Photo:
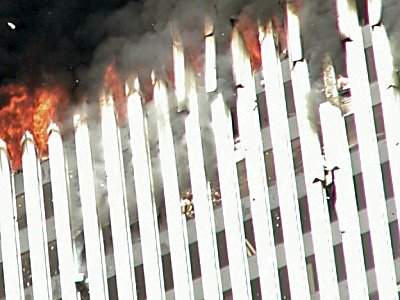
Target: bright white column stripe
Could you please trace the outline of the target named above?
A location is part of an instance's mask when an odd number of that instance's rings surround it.
[[[75,114],[74,118],[76,151],[77,159],[77,163],[80,191],[80,196],[82,208],[83,223],[86,252],[87,267],[88,271],[89,287],[91,298],[100,300],[109,298],[108,294],[107,279],[105,269],[105,265],[104,248],[100,225],[98,221],[95,194],[95,187],[92,160],[90,145],[88,125],[86,118]]]
[[[393,59],[387,34],[383,25],[381,25],[372,27],[372,40],[374,57],[380,94],[387,146],[394,194],[396,205],[397,219],[400,220],[400,137],[400,133],[399,129],[400,125],[399,119],[400,113],[400,103],[398,98],[396,98],[393,77],[394,72],[393,65]]]
[[[296,13],[296,9],[292,3],[288,2],[286,7],[287,17],[287,35],[289,58],[291,62],[296,62],[302,60],[303,58],[301,38],[301,33],[299,23],[299,19]]]
[[[292,48],[296,53],[289,53],[289,57],[291,61],[291,75],[297,121],[299,132],[305,182],[307,194],[308,205],[310,213],[314,253],[316,266],[319,280],[319,292],[322,299],[339,299],[339,287],[337,281],[335,261],[333,250],[333,246],[331,228],[327,204],[323,193],[321,184],[312,184],[314,178],[324,176],[323,166],[324,162],[321,153],[321,146],[319,142],[317,132],[312,128],[309,118],[308,120],[307,95],[310,90],[309,74],[306,61],[302,60],[302,55],[299,57],[302,53],[300,37],[300,27],[299,18],[289,4],[287,8],[288,32],[288,38],[289,52]],[[271,55],[276,52],[272,32],[268,32],[265,43],[270,46],[262,53],[265,53],[265,61],[271,61],[270,65],[266,65],[266,72],[271,79],[265,81],[276,85],[272,89],[281,89],[282,94],[283,81],[277,70],[281,69],[278,56]],[[271,70],[275,70],[274,74],[271,74]]]
[[[176,31],[174,35],[173,48],[174,72],[174,81],[176,89],[175,90],[177,102],[178,110],[179,111],[184,109],[186,104],[185,101],[186,97],[185,76],[185,66],[184,53],[182,41],[178,33]]]
[[[49,265],[46,221],[44,209],[43,195],[41,181],[41,171],[39,162],[36,153],[33,137],[29,132],[26,132],[22,140],[23,150],[22,160],[25,197],[26,215],[27,220],[28,238],[30,247],[31,267],[33,292],[35,299],[52,299],[52,295],[51,278]]]
[[[134,176],[140,232],[144,272],[146,287],[146,295],[148,299],[165,299],[165,295],[159,236],[155,201],[152,192],[152,183],[151,164],[147,140],[147,124],[144,117],[141,99],[136,92],[128,97],[128,113],[130,132],[130,137],[132,156],[132,161],[134,172]]]
[[[190,299],[194,299],[194,295],[188,241],[186,222],[186,216],[181,213],[180,196],[173,137],[172,130],[168,108],[168,104],[160,101],[159,106],[160,113],[157,118],[161,166],[165,199],[165,203],[168,226],[168,232],[170,247],[171,260],[173,275],[175,299],[179,299],[183,300]],[[166,109],[162,106],[167,105]]]
[[[237,170],[235,161],[233,136],[232,131],[230,114],[224,102],[221,94],[218,94],[216,98],[212,103],[212,121],[215,138],[219,178],[226,236],[232,292],[234,299],[251,299],[251,291],[248,262],[245,244],[246,243],[243,225],[243,218]],[[260,274],[269,270],[260,269]],[[193,113],[192,107],[190,108],[191,114]],[[190,103],[193,100],[189,99]]]
[[[281,67],[276,52],[272,34],[271,25],[269,25],[264,38],[261,42],[261,49],[266,98],[270,123],[270,128],[271,140],[274,156],[277,189],[282,220],[282,227],[284,239],[285,253],[287,264],[291,295],[303,299],[309,299],[310,295],[305,260],[305,255],[301,227],[298,200],[289,131],[284,93]]]
[[[348,148],[345,125],[340,110],[328,102],[320,105],[320,116],[325,156],[326,160],[333,166],[338,166],[339,170],[335,171],[335,183],[337,198],[336,205],[335,205],[338,217],[339,227],[342,232],[342,240],[346,270],[348,287],[350,299],[368,299],[368,290],[366,273],[363,256],[358,214],[352,176],[351,160]]]
[[[339,17],[346,19],[345,23],[353,29],[349,31],[351,40],[345,43],[347,68],[351,90],[355,122],[358,141],[361,166],[363,176],[367,207],[368,218],[374,256],[375,268],[378,290],[381,299],[397,299],[397,288],[390,236],[388,225],[388,220],[382,180],[382,175],[380,167],[379,153],[377,144],[374,121],[372,111],[372,104],[362,37],[356,12],[350,5],[355,5],[355,2],[347,0],[337,0],[346,10],[346,14]],[[339,10],[338,13],[344,13]],[[342,30],[342,26],[338,29]]]
[[[382,0],[368,0],[368,13],[369,23],[370,25],[374,25],[378,24],[381,20],[382,14]]]
[[[222,289],[219,268],[217,249],[216,236],[212,203],[208,194],[207,185],[204,166],[203,151],[200,133],[200,129],[195,127],[191,122],[185,124],[189,164],[195,214],[196,229],[198,240],[198,244],[204,296],[205,299],[222,299]],[[155,89],[155,100],[158,106],[159,118],[163,115],[167,114],[169,109],[167,91],[164,83],[157,81]]]
[[[119,132],[116,122],[113,101],[110,94],[101,99],[102,134],[105,167],[107,178],[108,201],[109,205],[115,267],[117,288],[119,299],[124,299],[129,300],[136,299],[136,289],[134,269],[133,254],[127,203],[125,188],[125,181]]]
[[[62,141],[58,126],[53,123],[49,127],[49,138],[48,142],[51,183],[52,192],[54,196],[53,200],[55,229],[56,229],[57,244],[58,258],[60,274],[61,294],[63,299],[77,299],[77,292],[74,282],[74,278],[76,274],[76,269],[74,263],[74,259],[71,232],[68,192],[64,153]]]
[[[260,282],[262,295],[274,299],[280,299],[281,297],[273,233],[265,165],[261,133],[257,108],[255,89],[254,83],[251,74],[249,58],[244,54],[244,50],[240,40],[239,33],[235,30],[233,34],[232,44],[233,64],[237,88],[237,108],[240,137],[244,147],[247,178],[250,196],[253,226],[257,251],[258,268],[260,273]],[[302,258],[304,261],[304,254]]]
[[[302,156],[305,180],[312,232],[313,245],[319,282],[319,291],[322,299],[339,299],[339,293],[333,249],[332,235],[326,199],[323,195],[322,187],[320,183],[313,184],[313,180],[317,177],[323,179],[323,161],[317,134],[313,129],[307,116],[307,94],[310,89],[308,80],[309,76],[306,61],[298,61],[292,70],[291,76],[296,108],[296,113],[299,130],[301,148],[303,149]]]
[[[313,243],[317,273],[318,274],[319,290],[321,299],[339,299],[339,289],[334,258],[332,236],[329,216],[327,204],[323,193],[321,183],[313,184],[314,178],[323,176],[323,159],[317,133],[311,126],[310,120],[308,119],[307,96],[310,90],[309,74],[306,61],[302,60],[295,61],[296,56],[291,53],[288,54],[291,60],[291,74],[298,127],[302,152],[302,159],[308,203],[310,213]],[[288,34],[288,38],[289,49],[298,49],[301,54],[300,31],[300,26],[298,17],[289,5],[287,10]],[[269,40],[269,48],[262,52],[266,55],[266,61],[275,58],[275,65],[271,62],[272,67],[265,66],[265,72],[271,76],[271,83],[275,78],[270,75],[271,69],[278,66],[280,71],[279,59],[272,55],[274,48],[272,33],[268,33],[267,37]],[[269,86],[270,89],[281,89],[281,94],[283,84],[282,77],[277,74],[276,79],[282,79],[278,82],[275,82],[276,87]]]
[[[3,266],[5,295],[7,299],[13,299],[20,300],[24,299],[21,260],[18,225],[17,220],[17,211],[12,176],[10,170],[10,166],[7,153],[7,148],[5,142],[0,139],[0,188],[2,195],[2,199],[0,203],[0,222],[1,246],[1,250]]]
[[[216,60],[216,47],[214,31],[214,27],[210,18],[207,17],[205,21],[205,79],[205,84],[206,92],[212,92],[216,91],[217,87],[217,83]]]

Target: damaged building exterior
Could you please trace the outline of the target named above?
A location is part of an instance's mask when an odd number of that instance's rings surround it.
[[[343,48],[346,58],[346,77],[336,74],[331,60],[326,58],[320,93],[324,100],[311,110],[309,103],[311,90],[307,62],[304,58],[300,34],[299,20],[289,3],[287,11],[287,54],[280,56],[272,24],[259,28],[262,69],[254,73],[240,33],[234,29],[231,44],[235,105],[229,106],[217,80],[218,66],[213,25],[205,26],[205,62],[201,85],[196,73],[186,66],[182,46],[177,36],[173,46],[175,87],[169,87],[157,74],[153,74],[154,98],[152,106],[144,103],[138,79],[132,76],[126,84],[128,125],[121,127],[117,125],[112,95],[104,94],[100,100],[100,122],[93,125],[87,115],[90,108],[84,107],[73,117],[74,139],[63,141],[61,131],[55,123],[49,126],[49,158],[38,163],[33,137],[27,132],[23,139],[22,171],[12,174],[5,144],[0,142],[1,238],[0,299],[89,299],[157,299],[398,299],[400,276],[400,244],[398,219],[400,215],[400,138],[399,124],[400,100],[395,80],[392,54],[381,13],[380,1],[372,1],[368,8],[369,23],[360,27],[356,11],[349,6],[350,1],[338,0],[338,27],[343,36]],[[179,129],[186,142],[183,156],[175,133]],[[102,170],[94,162],[98,156],[103,157]],[[157,135],[156,144],[150,142],[151,134]],[[79,203],[80,214],[76,215],[74,203]],[[186,173],[178,166],[184,162],[187,166]]]

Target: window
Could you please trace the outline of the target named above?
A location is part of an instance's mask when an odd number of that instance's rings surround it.
[[[237,163],[237,169],[239,185],[240,193],[240,197],[242,198],[249,195],[249,191],[247,181],[247,173],[245,161],[244,159]]]
[[[280,211],[279,207],[272,210],[271,211],[272,224],[273,228],[274,237],[275,245],[277,245],[283,243],[284,239],[283,235],[282,224],[281,218]]]
[[[171,258],[170,253],[168,253],[162,256],[162,262],[164,281],[164,286],[166,291],[170,290],[174,288],[174,285],[172,271]]]
[[[0,263],[0,298],[4,298],[5,296],[5,291],[4,278],[3,263]]]
[[[196,242],[189,245],[190,260],[191,264],[192,275],[192,279],[195,279],[200,277],[201,275],[200,263],[198,246],[197,242]]]
[[[135,267],[134,269],[135,275],[136,287],[137,295],[138,299],[146,299],[145,279],[144,275],[144,271],[143,264],[140,265]]]
[[[216,238],[218,251],[219,267],[222,268],[228,266],[229,264],[228,254],[226,240],[225,231],[221,231],[216,234]]]
[[[344,256],[343,246],[342,244],[338,244],[334,246],[334,253],[338,282],[340,282],[346,279],[347,277],[345,265]]]
[[[300,138],[296,138],[291,141],[291,147],[292,151],[294,168],[295,174],[303,173],[303,166],[301,149],[300,142]]]
[[[264,152],[264,160],[266,168],[266,173],[268,186],[271,186],[275,184],[276,182],[276,177],[274,163],[274,158],[273,151],[274,150],[270,149]]]
[[[375,128],[377,139],[379,141],[383,139],[385,139],[385,134],[384,123],[383,118],[382,107],[381,103],[378,104],[373,106],[373,112]]]
[[[291,299],[290,288],[289,284],[288,271],[286,266],[283,267],[279,269],[278,268],[278,272],[280,284],[281,296],[283,300],[289,300]]]
[[[49,183],[47,183],[43,185],[43,192],[44,204],[46,220],[54,216],[53,201],[53,197],[52,193],[51,184]]]
[[[361,236],[362,244],[364,256],[364,261],[366,270],[369,270],[374,268],[374,261],[372,249],[372,244],[370,234],[370,232],[365,232],[367,233],[361,234]]]
[[[303,234],[307,233],[311,231],[311,227],[309,210],[307,197],[306,196],[299,199],[299,206],[301,222],[302,232]]]
[[[391,239],[393,255],[393,258],[396,259],[399,257],[400,257],[400,238],[398,226],[398,220],[396,220],[394,221],[389,223],[389,227]]]
[[[372,46],[369,47],[365,49],[365,53],[367,65],[368,74],[369,82],[372,82],[370,83],[377,81],[377,75],[375,63],[374,59],[374,55]]]
[[[286,104],[287,114],[288,118],[291,117],[295,116],[296,112],[295,108],[294,97],[291,81],[286,81],[288,82],[284,82],[284,89]]]
[[[353,180],[355,191],[357,204],[358,210],[359,211],[366,208],[366,201],[364,187],[362,175],[362,173],[360,173],[358,174],[353,176]]]
[[[27,222],[25,210],[25,194],[20,194],[16,196],[17,208],[17,218],[18,226],[19,230],[20,230],[27,227]]]
[[[257,299],[262,299],[261,294],[261,292],[260,279],[258,278],[251,280],[250,285],[251,283],[252,299],[259,300]]]
[[[386,162],[382,164],[381,165],[382,176],[384,188],[385,198],[387,200],[393,197],[394,197],[394,193],[393,188],[391,173],[389,162]]]
[[[354,114],[350,114],[345,117],[345,124],[348,142],[349,147],[351,152],[356,150],[358,149],[358,145],[356,129],[355,123]]]
[[[316,268],[315,260],[315,256],[313,255],[306,257],[306,265],[308,280],[309,283],[310,293],[313,293],[319,290],[318,278]]]
[[[269,126],[268,110],[267,108],[265,92],[264,91],[258,94],[257,95],[257,101],[258,105],[259,119],[261,128],[265,128]]]
[[[247,240],[256,251],[256,246],[254,233],[252,219],[250,219],[244,222],[244,227],[245,237]]]
[[[237,109],[236,106],[232,107],[230,111],[231,111],[232,126],[233,132],[233,137],[235,141],[238,141],[240,136],[239,129],[238,119],[237,110]]]

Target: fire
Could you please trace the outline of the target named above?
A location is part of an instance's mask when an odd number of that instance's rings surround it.
[[[119,73],[118,73],[115,62],[113,62],[106,68],[104,76],[104,85],[106,90],[110,91],[113,97],[117,113],[118,122],[122,123],[125,121],[127,113],[126,100],[124,89],[124,84]]]
[[[272,17],[272,22],[275,30],[277,34],[280,52],[283,52],[287,50],[287,30],[280,20],[275,16]]]
[[[237,29],[240,33],[243,39],[246,48],[250,56],[251,65],[253,71],[259,70],[261,66],[261,50],[259,41],[259,37],[258,26],[254,14],[250,11],[244,9],[240,15],[236,24]]]
[[[21,84],[10,84],[0,88],[0,97],[7,99],[8,104],[0,109],[0,138],[6,141],[10,157],[13,170],[21,169],[22,148],[20,144],[23,134],[27,131],[31,131],[34,137],[38,152],[40,157],[47,155],[47,128],[51,121],[61,121],[63,112],[67,103],[67,94],[61,87],[40,88],[32,90]]]

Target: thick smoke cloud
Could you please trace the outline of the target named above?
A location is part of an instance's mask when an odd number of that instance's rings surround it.
[[[186,46],[195,50],[202,47],[203,35],[203,20],[206,12],[218,13],[219,31],[228,33],[230,29],[230,17],[238,15],[245,7],[254,6],[258,14],[268,16],[277,12],[277,8],[282,6],[279,0],[249,2],[241,0],[231,1],[196,1],[168,0],[164,1],[156,0],[134,1],[123,0],[81,1],[77,0],[65,1],[50,1],[2,0],[0,6],[0,66],[0,84],[18,81],[32,86],[61,83],[78,95],[84,94],[96,87],[94,83],[101,80],[105,65],[115,58],[119,68],[126,72],[136,71],[148,74],[152,68],[162,68],[171,63],[171,22],[173,21],[181,32]],[[8,22],[14,24],[15,28],[10,27]]]

